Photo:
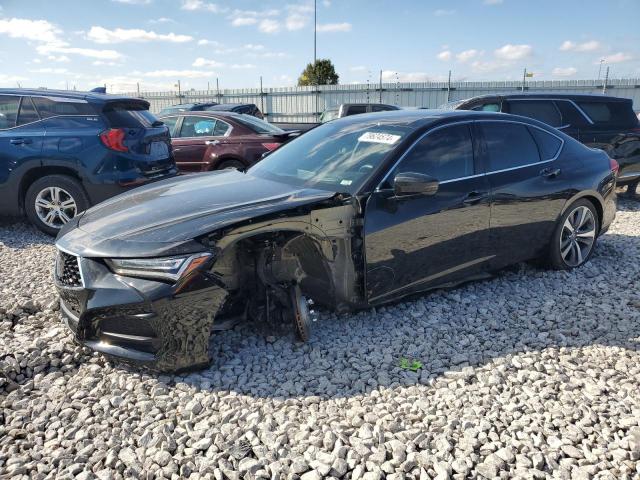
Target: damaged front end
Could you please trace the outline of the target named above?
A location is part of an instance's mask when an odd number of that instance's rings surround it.
[[[73,251],[73,235],[68,242],[58,240],[59,254],[54,275],[65,320],[79,342],[97,351],[163,371],[171,371],[198,368],[209,364],[209,337],[216,324],[231,318],[250,318],[259,322],[268,322],[274,319],[287,319],[303,341],[309,336],[309,315],[306,310],[308,298],[326,308],[342,311],[363,306],[362,212],[358,198],[336,194],[332,198],[236,222],[197,237],[181,255],[187,259],[198,259],[197,265],[175,278],[151,274],[131,262],[119,264],[107,258],[92,256],[91,251]]]

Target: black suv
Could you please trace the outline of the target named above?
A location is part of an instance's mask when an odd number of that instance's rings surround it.
[[[441,108],[451,109],[502,112],[534,118],[559,129],[588,146],[604,150],[608,155],[619,163],[618,185],[628,185],[628,194],[636,193],[640,177],[640,123],[635,113],[630,99],[599,95],[578,95],[555,93],[540,93],[528,94],[515,94],[487,95],[444,104]]]
[[[0,200],[0,215],[12,216],[25,214],[35,226],[52,236],[78,213],[103,200],[141,184],[175,175],[178,170],[172,155],[168,128],[149,112],[149,103],[143,100],[94,92],[77,92],[46,90],[0,89]]]

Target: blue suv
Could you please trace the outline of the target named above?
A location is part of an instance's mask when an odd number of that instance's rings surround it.
[[[112,196],[145,183],[175,175],[177,168],[172,154],[168,128],[149,111],[149,103],[144,100],[95,92],[80,92],[16,89],[0,89],[0,215],[16,216],[25,214],[33,224],[46,233],[56,235],[59,229],[78,213]]]

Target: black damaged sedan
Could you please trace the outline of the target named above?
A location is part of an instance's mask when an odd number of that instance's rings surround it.
[[[288,319],[302,341],[309,337],[310,302],[341,312],[386,303],[414,293],[478,278],[514,263],[541,257],[551,268],[570,269],[582,265],[591,256],[598,236],[605,232],[615,216],[615,164],[604,152],[588,148],[570,137],[535,120],[498,113],[417,111],[375,113],[348,117],[318,127],[278,149],[248,171],[227,170],[170,179],[115,197],[77,216],[58,234],[55,279],[65,320],[78,341],[98,351],[165,371],[207,366],[209,338],[215,324],[248,317],[261,321]]]

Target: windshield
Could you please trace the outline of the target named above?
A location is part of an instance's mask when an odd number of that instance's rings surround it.
[[[279,148],[249,170],[249,174],[302,187],[315,188],[338,192],[356,193],[372,174],[382,163],[388,154],[394,150],[405,136],[413,130],[408,127],[378,122],[373,124],[332,122],[318,127]]]
[[[272,125],[265,121],[255,117],[246,115],[240,115],[232,117],[238,122],[250,129],[259,134],[263,134],[280,135],[285,134],[284,130]]]

